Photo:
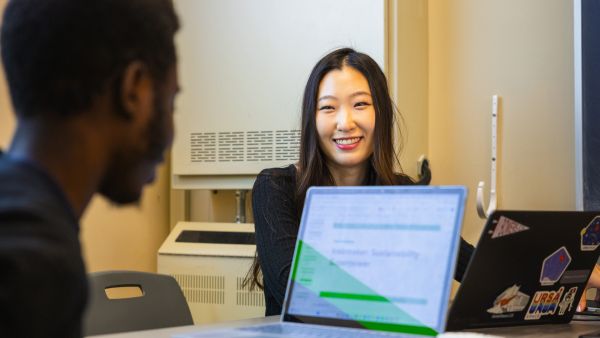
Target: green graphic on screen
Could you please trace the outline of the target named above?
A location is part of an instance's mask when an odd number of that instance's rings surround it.
[[[438,333],[433,329],[425,325],[395,304],[423,304],[428,301],[424,299],[407,297],[390,299],[378,294],[373,290],[334,263],[305,242],[299,241],[291,280],[303,288],[309,290],[313,295],[322,299],[343,313],[348,315],[348,319],[355,320],[364,327],[370,329],[394,332],[413,333],[417,334],[434,336]],[[318,278],[319,272],[327,271],[327,278]],[[363,318],[362,314],[370,314]]]

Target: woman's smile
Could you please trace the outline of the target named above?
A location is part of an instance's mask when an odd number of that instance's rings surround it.
[[[360,136],[361,137],[354,137],[334,138],[333,140],[335,143],[337,148],[345,151],[352,150],[359,146],[359,142],[364,138]]]

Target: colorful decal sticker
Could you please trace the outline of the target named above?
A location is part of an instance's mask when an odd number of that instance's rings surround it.
[[[581,251],[592,251],[597,249],[600,245],[600,216],[596,216],[581,232]]]
[[[501,216],[492,234],[491,233],[491,238],[497,238],[505,236],[510,235],[524,231],[529,230],[530,228],[515,221],[503,216]]]
[[[571,311],[572,306],[575,299],[575,295],[577,291],[578,287],[571,287],[567,292],[563,298],[563,299],[559,304],[559,315],[564,315],[566,311]]]
[[[525,320],[535,320],[539,319],[543,316],[548,315],[553,315],[556,311],[565,287],[560,287],[559,291],[539,291],[534,294],[532,301],[525,315]]]
[[[583,283],[587,282],[589,274],[590,274],[590,270],[567,270],[569,271],[565,271],[560,281],[561,284],[570,284]]]
[[[540,284],[546,286],[555,284],[561,277],[570,263],[572,259],[565,246],[563,246],[550,255],[544,259],[541,271],[540,278]]]
[[[507,289],[496,298],[491,308],[487,309],[487,312],[493,314],[501,314],[513,312],[518,312],[523,310],[527,305],[529,301],[530,297],[527,295],[519,291],[520,286],[514,285]]]

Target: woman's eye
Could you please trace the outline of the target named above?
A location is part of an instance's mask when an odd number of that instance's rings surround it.
[[[358,107],[363,107],[370,106],[370,103],[368,102],[358,102],[353,106]]]
[[[321,111],[326,110],[332,110],[334,109],[333,106],[323,106],[319,107],[320,112]]]

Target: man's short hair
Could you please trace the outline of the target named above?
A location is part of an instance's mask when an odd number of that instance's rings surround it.
[[[44,114],[67,116],[84,111],[90,107],[94,98],[110,91],[116,94],[120,87],[121,73],[130,62],[137,60],[144,62],[155,80],[160,83],[166,76],[167,70],[177,61],[173,37],[180,26],[171,0],[10,0],[5,9],[0,38],[2,58],[11,95],[16,114],[23,118],[35,117]]]

